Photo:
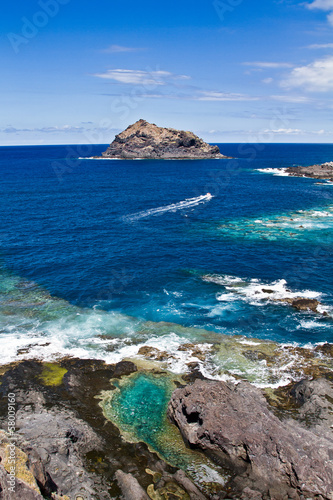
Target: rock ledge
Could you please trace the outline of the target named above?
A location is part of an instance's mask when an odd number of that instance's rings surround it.
[[[237,385],[223,382],[196,380],[194,384],[174,390],[168,409],[169,417],[179,428],[186,441],[192,446],[200,448],[216,457],[221,462],[237,473],[231,485],[235,492],[234,498],[276,500],[314,498],[322,500],[333,500],[333,473],[332,469],[333,443],[332,435],[325,426],[318,428],[307,428],[293,420],[281,420],[274,415],[259,389],[246,382],[241,382]],[[298,398],[308,399],[303,416],[310,416],[314,410],[319,413],[325,424],[330,424],[328,405],[324,406],[322,400],[314,398],[316,386],[304,383],[296,388],[296,394]],[[320,391],[325,395],[327,382],[320,381]]]
[[[285,170],[289,175],[299,177],[307,177],[317,179],[329,180],[333,181],[333,162],[326,162],[326,163],[309,166],[305,167],[306,166],[290,167]]]

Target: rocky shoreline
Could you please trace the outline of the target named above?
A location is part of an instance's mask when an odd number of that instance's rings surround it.
[[[97,156],[93,158],[110,159],[216,159],[223,159],[228,157],[221,154],[218,146],[212,146],[205,142],[192,132],[176,130],[171,128],[167,128],[159,127],[141,119],[116,136],[114,140],[107,149],[100,157]]]
[[[258,499],[312,498],[333,499],[333,438],[331,430],[333,422],[333,415],[325,398],[332,399],[333,393],[331,383],[323,378],[316,381],[304,381],[294,387],[290,393],[303,408],[307,405],[309,421],[313,417],[316,427],[303,425],[295,419],[279,419],[270,408],[260,391],[247,382],[241,382],[237,385],[229,383],[198,380],[192,385],[176,390],[169,405],[169,416],[181,430],[182,434],[189,444],[210,453],[236,473],[230,483],[238,498],[246,500],[251,498]]]
[[[307,177],[317,179],[328,180],[333,181],[333,162],[328,162],[321,164],[317,164],[310,166],[304,166],[290,167],[285,169],[285,172],[291,176],[302,177]]]
[[[191,374],[184,377],[172,395],[168,410],[169,417],[178,427],[189,446],[199,449],[229,471],[229,481],[209,494],[186,475],[186,471],[176,468],[165,462],[144,443],[127,442],[118,428],[103,413],[100,403],[104,393],[115,389],[119,382],[143,369],[134,359],[107,366],[103,361],[66,358],[54,363],[43,363],[39,361],[22,361],[1,368],[0,403],[0,473],[0,499],[51,499],[56,500],[99,499],[152,500],[169,499],[200,500],[237,499],[274,500],[315,498],[319,500],[333,500],[332,462],[333,458],[332,414],[333,394],[332,372],[328,370],[316,371],[306,379],[269,392],[265,392],[242,380],[238,384],[207,380],[193,365]],[[8,446],[11,437],[8,433],[8,394],[15,394],[16,421],[15,454],[17,459],[15,493],[8,490],[9,478]],[[324,353],[332,357],[332,346],[327,345]],[[164,372],[155,368],[152,372],[164,377]]]

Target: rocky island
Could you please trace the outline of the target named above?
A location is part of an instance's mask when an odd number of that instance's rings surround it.
[[[218,146],[212,146],[205,142],[192,132],[176,130],[177,129],[159,127],[141,119],[116,136],[114,140],[107,149],[101,156],[95,158],[126,159],[220,159],[229,158],[220,153]]]
[[[326,162],[322,164],[317,164],[310,166],[304,166],[290,167],[285,169],[285,172],[292,176],[303,177],[307,177],[317,179],[323,179],[333,181],[333,161],[329,162]]]

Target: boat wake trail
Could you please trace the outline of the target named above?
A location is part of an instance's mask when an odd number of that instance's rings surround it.
[[[214,197],[209,193],[205,194],[198,197],[192,198],[187,199],[177,203],[172,204],[165,206],[149,209],[136,213],[128,215],[123,217],[123,221],[132,222],[146,217],[160,215],[166,212],[174,212],[180,210],[191,208],[211,200]]]

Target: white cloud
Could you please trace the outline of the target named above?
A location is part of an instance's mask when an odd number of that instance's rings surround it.
[[[293,88],[300,87],[306,89],[304,90],[323,92],[333,90],[333,56],[329,56],[324,58],[316,60],[308,65],[294,68],[286,79],[280,83],[282,86],[288,88]]]
[[[253,62],[244,62],[243,65],[256,67],[261,68],[275,69],[282,68],[289,68],[293,67],[293,64],[285,62],[266,62],[257,61]]]
[[[109,70],[104,73],[95,74],[96,77],[106,79],[113,80],[121,83],[133,85],[143,85],[141,86],[150,85],[164,85],[168,84],[171,80],[187,80],[191,77],[184,75],[176,75],[166,71],[160,71],[162,70],[154,71],[131,70],[125,69],[116,69],[114,70]]]
[[[263,83],[268,84],[272,83],[273,82],[273,78],[269,78],[271,77],[267,78],[266,78],[262,80]]]
[[[280,128],[278,129],[266,129],[262,132],[267,133],[272,133],[278,135],[302,135],[309,136],[313,135],[324,136],[322,135],[328,136],[332,135],[332,132],[323,129],[310,131],[306,130],[287,128]]]
[[[251,96],[244,94],[230,93],[214,91],[200,91],[200,95],[195,98],[195,100],[204,101],[248,101],[259,100],[259,98]]]
[[[331,11],[331,12],[327,17],[328,22],[332,25],[333,25],[333,0],[316,0],[309,4],[306,4],[306,7],[311,10],[317,9],[320,10],[327,11]]]
[[[282,102],[295,103],[305,103],[310,101],[310,99],[309,98],[304,96],[290,95],[273,95],[270,97],[274,100]]]
[[[103,50],[103,52],[108,53],[118,53],[131,52],[135,52],[143,50],[145,50],[141,48],[129,47],[128,47],[117,45],[112,45],[107,48]]]
[[[303,131],[299,129],[284,128],[281,128],[277,129],[266,129],[262,132],[267,133],[271,133],[284,135],[287,134],[298,135],[303,133]]]
[[[0,132],[3,132],[8,134],[12,134],[24,132],[34,132],[32,133],[39,132],[46,133],[69,132],[81,132],[85,131],[85,128],[81,127],[67,125],[61,126],[47,126],[39,128],[32,128],[28,129],[26,128],[22,129],[14,127],[10,125],[3,129],[0,129]]]
[[[309,4],[306,4],[306,7],[311,10],[313,9],[317,9],[327,11],[333,10],[333,0],[316,0]]]
[[[306,47],[306,48],[311,49],[320,49],[333,48],[333,43],[328,43],[324,44],[313,44]]]

